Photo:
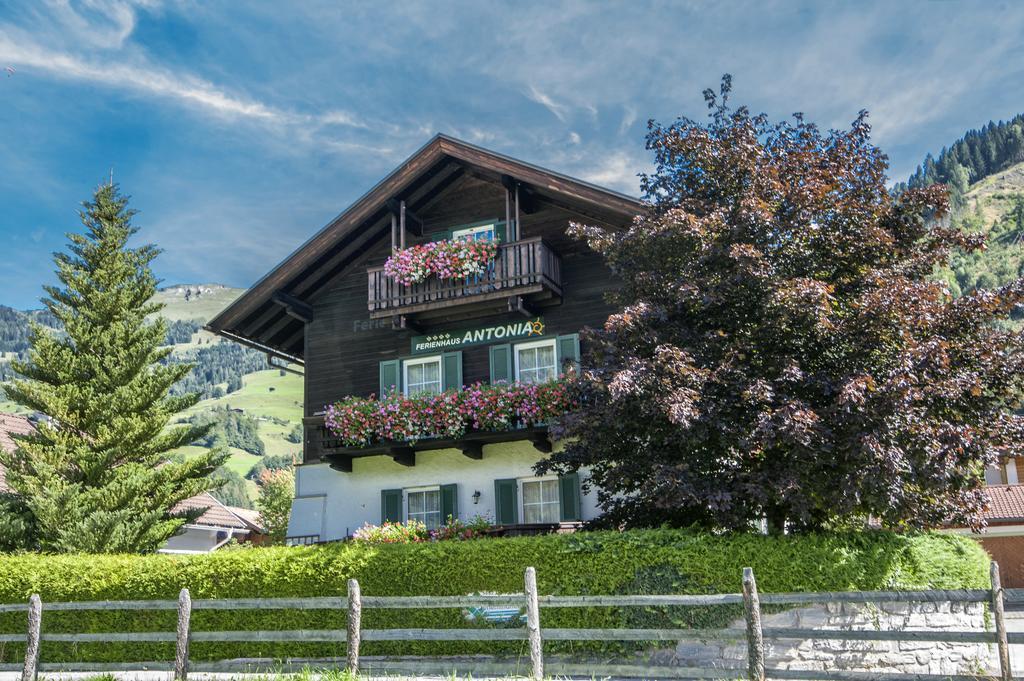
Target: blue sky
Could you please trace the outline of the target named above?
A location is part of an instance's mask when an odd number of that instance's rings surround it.
[[[1024,63],[1018,50],[1024,30],[1024,2],[910,2],[462,2],[225,2],[94,0],[84,3],[0,0],[0,305],[37,307],[42,284],[52,281],[51,252],[64,248],[64,232],[80,229],[75,210],[110,171],[133,200],[142,237],[166,250],[154,267],[166,283],[211,281],[246,287],[438,131],[630,193],[637,193],[637,173],[649,168],[643,141],[646,120],[704,115],[701,91],[728,72],[734,75],[734,99],[778,119],[798,110],[825,127],[846,126],[861,108],[870,109],[875,141],[892,157],[891,177],[902,180],[928,151],[936,151],[969,128],[1024,111]]]

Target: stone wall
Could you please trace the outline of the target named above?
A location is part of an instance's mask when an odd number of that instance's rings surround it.
[[[999,668],[995,644],[977,644],[913,641],[839,641],[822,638],[806,640],[765,640],[766,667],[799,670],[829,670],[901,673],[956,674],[990,673]],[[838,603],[798,608],[775,614],[762,614],[762,628],[792,628],[830,630],[929,630],[986,631],[986,605],[979,603],[941,603],[889,603],[867,604]],[[729,643],[682,641],[671,653],[671,664],[679,666],[745,669],[747,655],[746,642]],[[746,624],[740,619],[729,626],[742,629]]]

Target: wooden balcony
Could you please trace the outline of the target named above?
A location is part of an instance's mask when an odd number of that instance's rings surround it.
[[[435,318],[450,319],[486,314],[502,310],[516,302],[528,307],[556,304],[561,301],[561,262],[559,256],[539,236],[501,245],[495,258],[484,273],[475,277],[456,280],[443,280],[432,277],[423,282],[409,286],[402,285],[384,274],[383,266],[368,268],[368,307],[371,318],[402,316],[414,317],[418,320]]]

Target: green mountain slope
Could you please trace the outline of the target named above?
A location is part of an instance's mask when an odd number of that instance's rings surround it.
[[[955,295],[978,288],[987,289],[1002,286],[1024,276],[1024,163],[1019,163],[969,186],[962,196],[962,208],[953,215],[952,224],[966,231],[985,234],[987,247],[982,251],[954,255],[951,268],[940,273]]]
[[[158,292],[156,300],[166,305],[160,314],[169,321],[168,344],[173,346],[171,361],[193,363],[195,367],[189,376],[174,388],[176,392],[199,392],[204,399],[184,414],[182,419],[206,416],[213,418],[230,408],[245,427],[254,429],[263,446],[264,456],[293,457],[301,452],[301,444],[289,440],[302,417],[302,376],[269,368],[265,355],[201,330],[203,325],[242,294],[245,290],[214,284],[182,284],[165,287]],[[14,374],[9,365],[12,358],[27,356],[30,318],[50,327],[49,316],[43,311],[20,311],[0,305],[0,386]],[[221,438],[217,444],[227,444],[232,455],[221,474],[238,478],[230,489],[243,488],[250,498],[239,498],[232,491],[220,495],[225,503],[249,506],[257,488],[251,480],[241,481],[262,458],[258,455],[235,446]],[[4,400],[0,390],[0,412],[15,413],[22,411],[18,405]],[[200,445],[182,448],[179,455],[188,456],[201,452]]]

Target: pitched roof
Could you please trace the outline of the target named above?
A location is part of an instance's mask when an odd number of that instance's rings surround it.
[[[989,498],[989,503],[986,508],[984,514],[985,521],[1024,521],[1024,485],[992,485],[985,488]]]
[[[16,445],[12,436],[27,435],[35,431],[31,421],[26,416],[4,413],[0,413],[0,450],[13,451]],[[6,481],[5,468],[0,464],[0,492],[9,491]]]
[[[249,290],[209,322],[205,328],[226,337],[301,364],[303,360],[304,322],[288,316],[288,301],[304,302],[353,263],[365,249],[387,233],[390,224],[389,199],[404,199],[412,212],[421,211],[466,173],[500,184],[513,183],[541,201],[564,207],[611,224],[619,224],[639,213],[644,205],[636,198],[518,160],[439,133],[403,163],[262,278]]]
[[[187,510],[206,509],[192,524],[211,527],[235,529],[261,532],[262,529],[257,520],[259,515],[254,511],[225,505],[208,492],[204,492],[198,495],[181,501],[172,509],[172,513],[180,513]]]

